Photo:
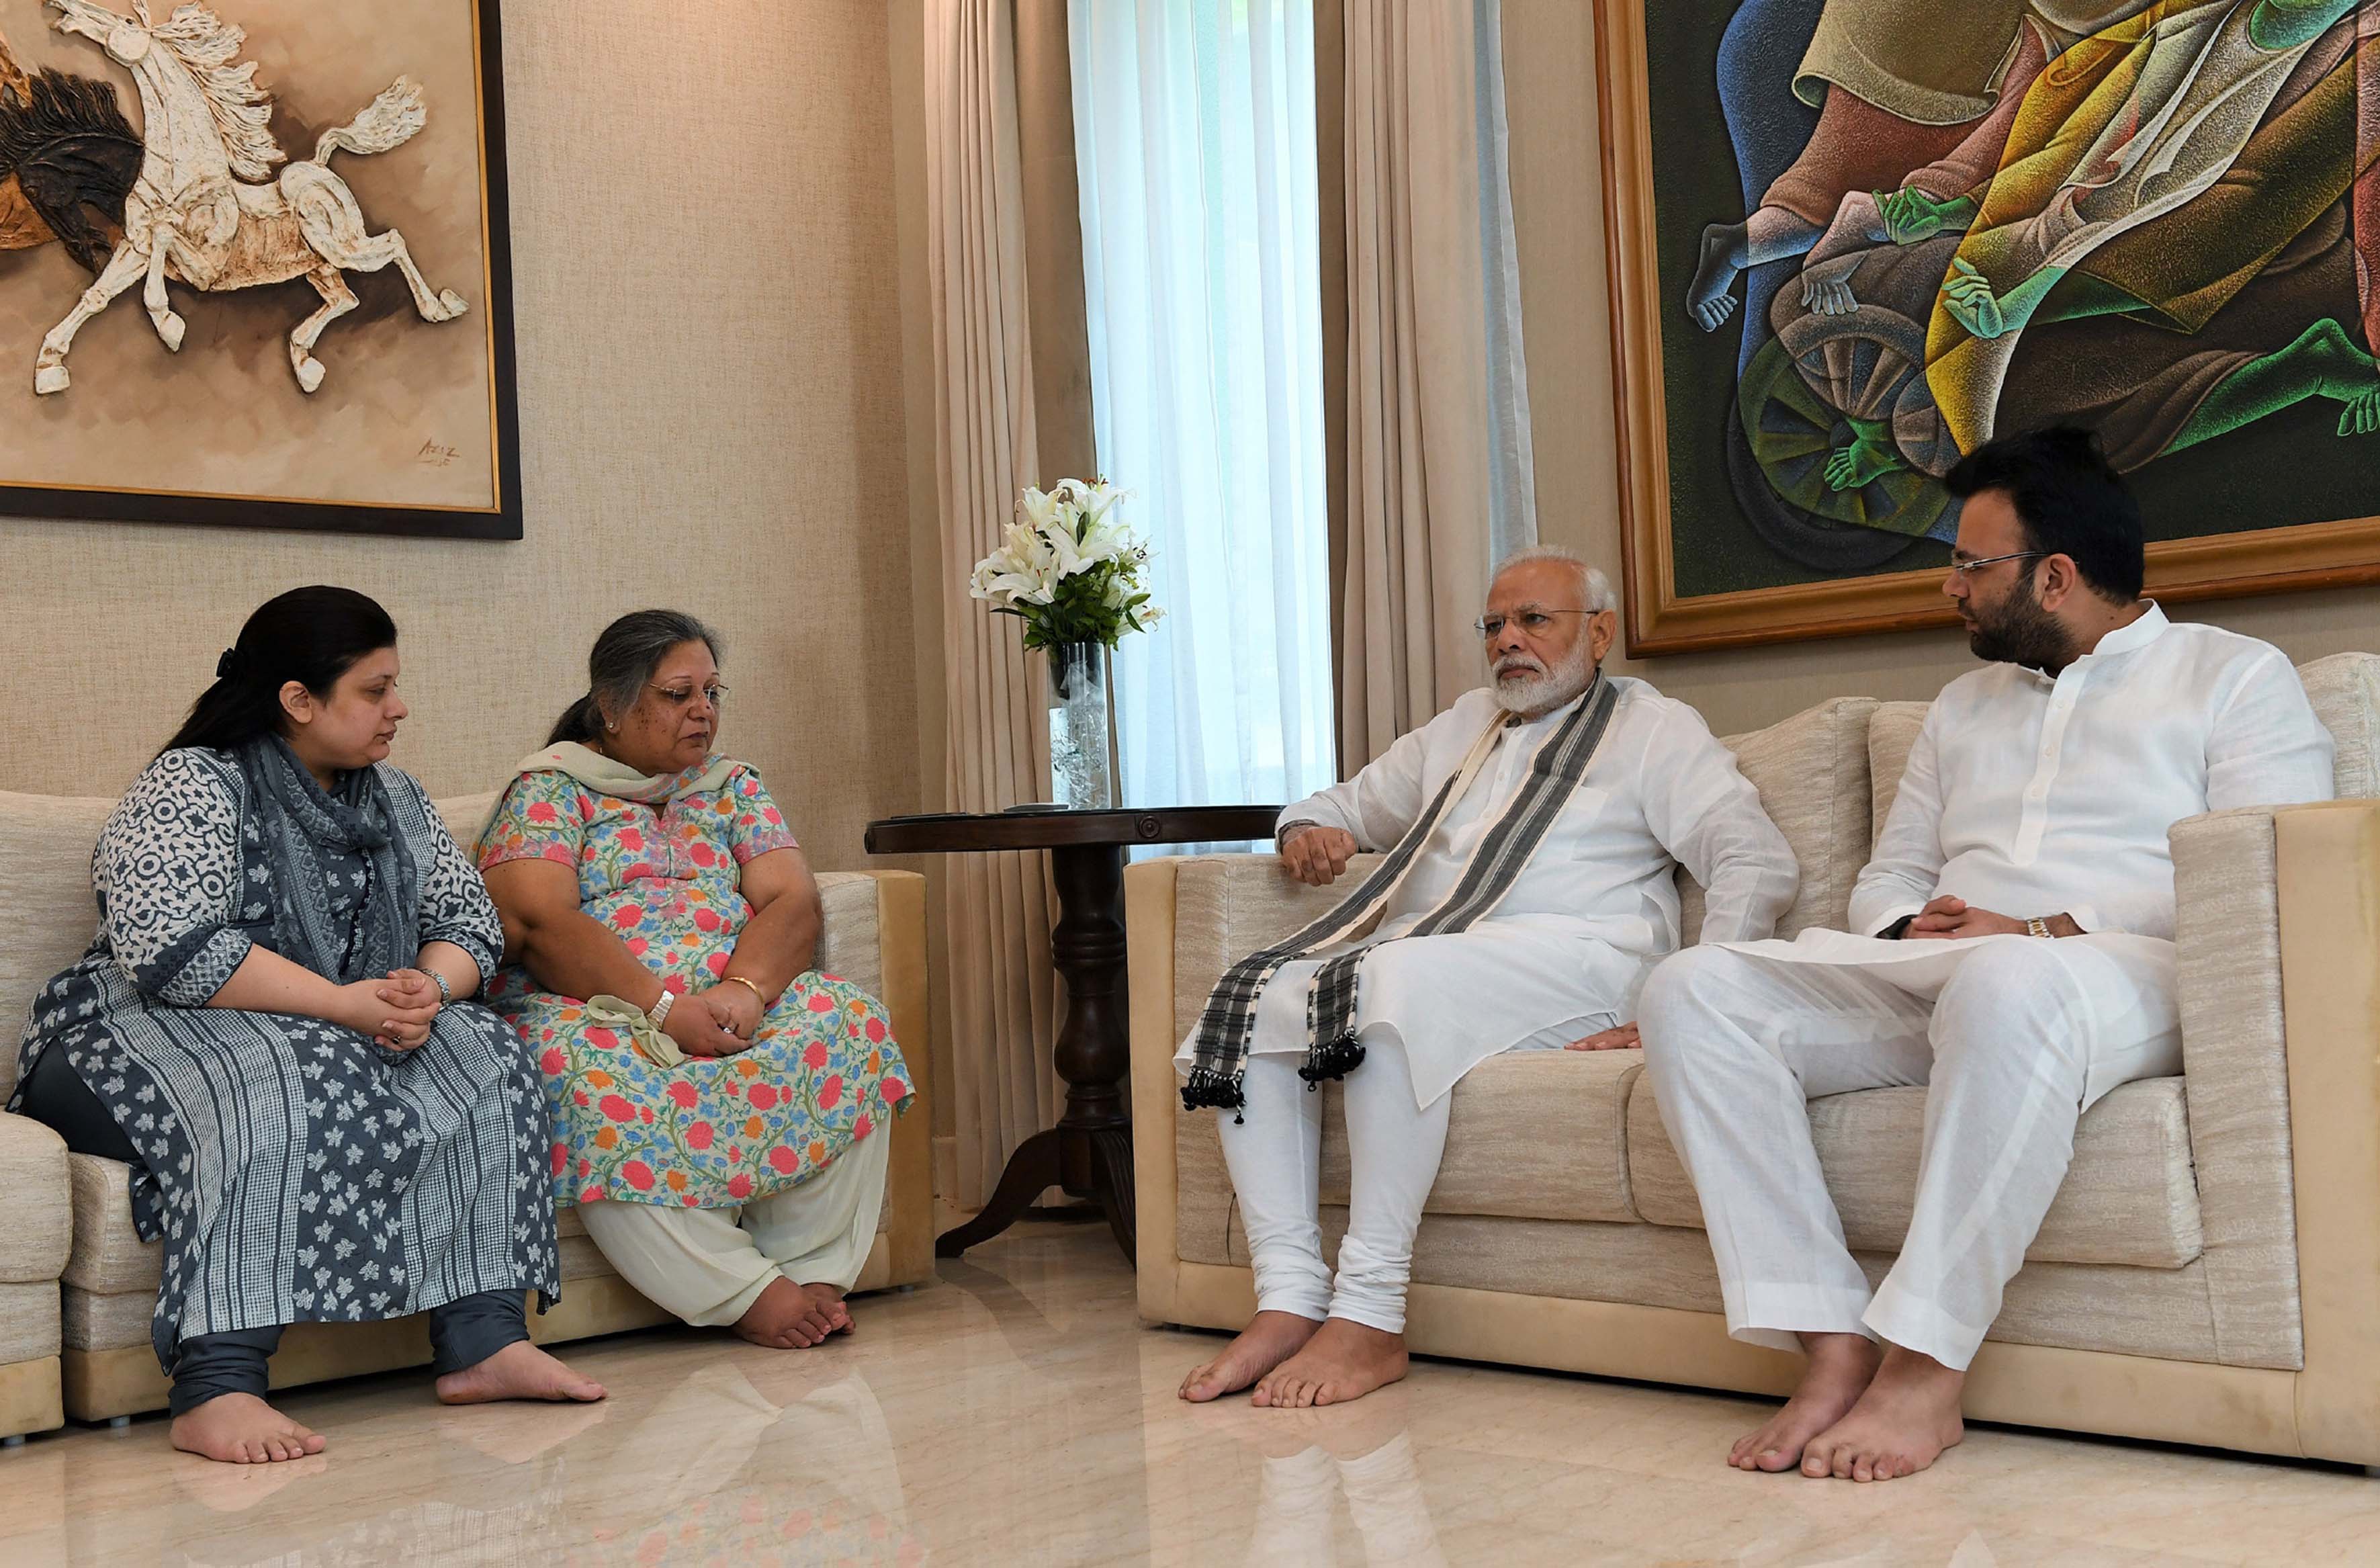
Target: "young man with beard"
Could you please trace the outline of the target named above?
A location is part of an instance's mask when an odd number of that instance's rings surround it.
[[[2119,1083],[2180,1072],[2169,827],[2208,810],[2330,799],[2333,748],[2287,659],[2273,647],[2206,626],[2175,624],[2143,599],[2143,530],[2138,505],[2086,432],[2057,430],[1992,442],[1963,459],[1946,482],[1964,502],[1947,592],[1986,668],[1954,680],[1932,705],[1843,931],[1687,952],[1661,966],[1645,991],[1640,1027],[1660,1108],[1699,1194],[1734,1338],[1807,1353],[1804,1380],[1777,1416],[1733,1446],[1737,1467],[1871,1481],[1921,1471],[1961,1437],[1961,1393],[1966,1369],[2066,1173],[2080,1112]],[[1930,1086],[1912,1218],[1896,1266],[1874,1292],[1848,1249],[1812,1143],[1805,1100],[1870,1087]]]
[[[1618,626],[1604,576],[1562,551],[1529,550],[1496,571],[1479,626],[1493,678],[1343,783],[1285,809],[1276,834],[1283,868],[1309,885],[1331,884],[1360,850],[1387,857],[1328,917],[1232,967],[1181,1051],[1185,1104],[1215,1108],[1251,1254],[1259,1309],[1245,1332],[1182,1383],[1182,1398],[1203,1403],[1255,1384],[1257,1404],[1298,1407],[1347,1402],[1404,1375],[1403,1315],[1414,1238],[1445,1148],[1451,1088],[1475,1064],[1507,1050],[1563,1047],[1630,1017],[1644,978],[1681,938],[1674,869],[1682,863],[1708,891],[1706,938],[1747,941],[1767,936],[1798,887],[1796,862],[1751,787],[1694,711],[1645,685],[1599,673]],[[1352,1174],[1349,1224],[1334,1276],[1323,1260],[1318,1191],[1323,1079],[1342,1077]]]

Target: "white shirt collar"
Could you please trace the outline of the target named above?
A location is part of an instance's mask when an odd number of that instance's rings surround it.
[[[2107,633],[2091,651],[2090,657],[2104,657],[2133,650],[2152,643],[2169,627],[2170,622],[2153,600],[2144,613],[2132,623]]]

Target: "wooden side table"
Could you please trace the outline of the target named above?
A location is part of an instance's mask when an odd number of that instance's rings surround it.
[[[951,1258],[1003,1232],[1050,1185],[1099,1205],[1127,1259],[1135,1252],[1135,1195],[1128,1104],[1122,1086],[1129,1066],[1122,873],[1126,846],[1270,840],[1281,807],[1228,806],[1060,812],[930,815],[880,820],[868,827],[864,845],[869,854],[900,855],[1049,850],[1061,909],[1052,938],[1053,965],[1067,987],[1066,1016],[1055,1040],[1054,1066],[1067,1085],[1066,1108],[1056,1126],[1033,1135],[1013,1153],[987,1206],[975,1219],[938,1237],[936,1255]]]

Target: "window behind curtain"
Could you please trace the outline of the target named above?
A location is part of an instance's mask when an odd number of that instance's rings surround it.
[[[1152,633],[1127,638],[1116,662],[1123,802],[1146,806],[1293,801],[1336,778],[1325,503],[1312,10],[1310,0],[1069,0],[1071,62],[1097,445],[1105,477],[1134,492],[1125,513],[1151,537],[1155,597],[1170,614]]]

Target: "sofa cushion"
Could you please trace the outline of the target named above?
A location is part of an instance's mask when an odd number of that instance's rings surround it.
[[[1873,699],[1843,698],[1826,702],[1757,732],[1723,738],[1746,778],[1758,789],[1764,808],[1792,848],[1801,876],[1795,901],[1781,918],[1777,935],[1789,938],[1808,928],[1839,926],[1847,916],[1850,893],[1870,850],[1866,732]],[[1682,869],[1679,872],[1683,939],[1689,946],[1698,939],[1704,908],[1704,893]]]
[[[115,801],[102,797],[42,796],[0,791],[0,919],[9,935],[0,945],[0,1100],[14,1091],[18,1044],[34,996],[50,978],[81,955],[92,941],[98,920],[90,875],[91,853]]]
[[[1867,745],[1872,793],[1872,845],[1884,831],[1912,750],[1932,704],[1921,701],[1880,702],[1870,717]]]
[[[2334,773],[2337,795],[2342,798],[2380,796],[2380,654],[2348,651],[2300,665],[2298,672],[2315,713],[2333,735],[2336,750]]]
[[[7,1221],[0,1229],[0,1282],[54,1284],[67,1263],[71,1243],[71,1220],[68,1195],[68,1155],[63,1140],[47,1127],[19,1115],[0,1114],[0,1192],[6,1195]]]
[[[2139,1080],[2111,1091],[2083,1114],[2069,1174],[2026,1256],[2032,1261],[2175,1269],[2200,1256],[2204,1244],[2181,1078]],[[1927,1090],[1916,1087],[1876,1089],[1827,1097],[1809,1102],[1813,1138],[1849,1245],[1858,1250],[1896,1254],[1905,1235],[1912,1211]],[[1639,1213],[1656,1224],[1701,1227],[1699,1204],[1662,1121],[1649,1078],[1638,1078],[1632,1096],[1627,1132],[1632,1192]]]
[[[1536,1050],[1503,1053],[1478,1064],[1452,1090],[1446,1155],[1426,1205],[1426,1212],[1578,1221],[1631,1222],[1637,1218],[1628,1190],[1624,1134],[1629,1092],[1642,1068],[1642,1052]],[[1321,1201],[1344,1204],[1349,1198],[1350,1171],[1341,1083],[1326,1085],[1320,1169]]]

